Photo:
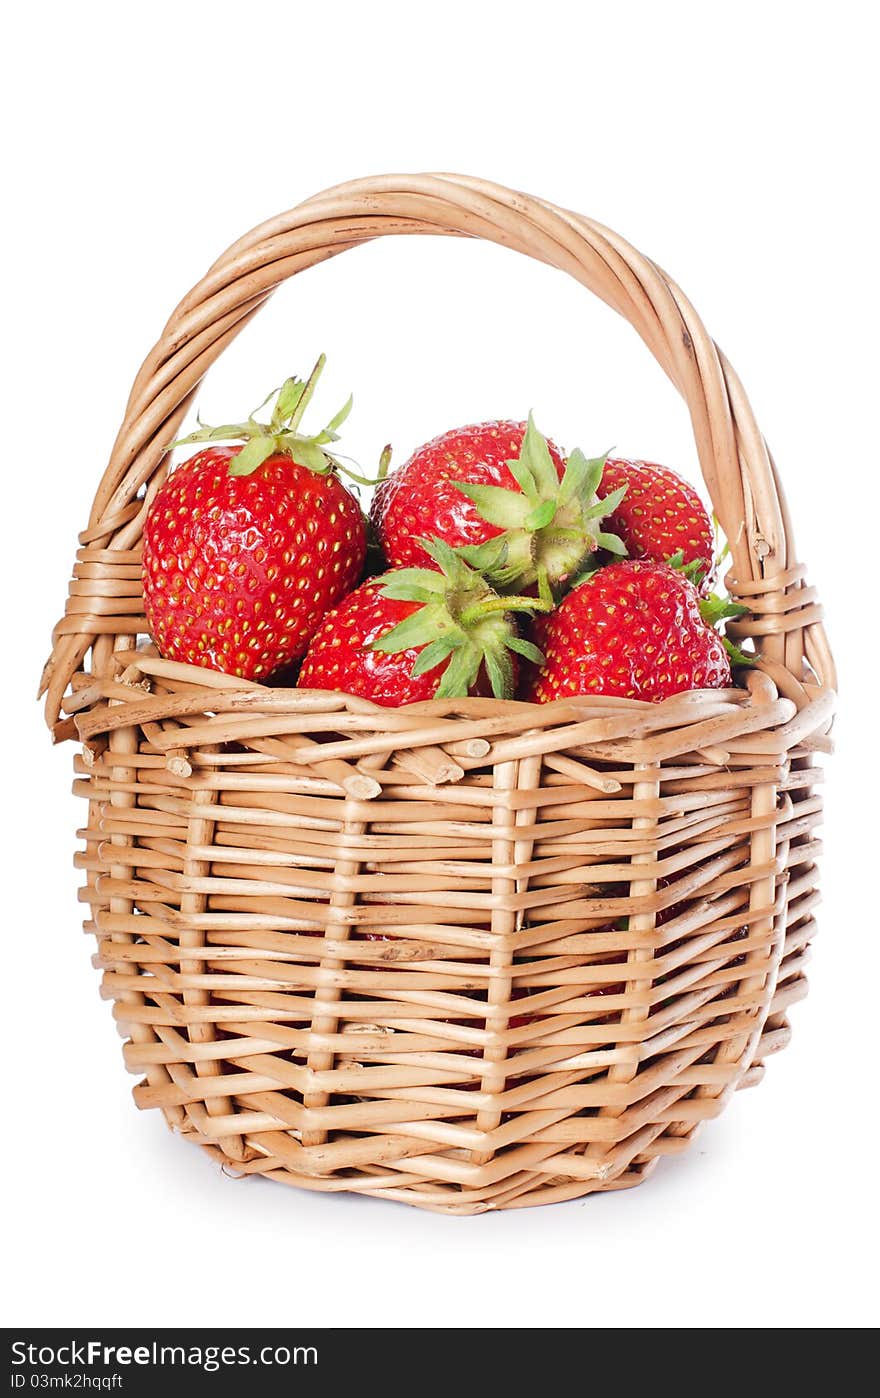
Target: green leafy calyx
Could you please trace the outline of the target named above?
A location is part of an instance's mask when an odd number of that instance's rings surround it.
[[[307,380],[290,377],[262,403],[245,422],[212,427],[201,424],[198,431],[170,444],[169,448],[196,443],[241,441],[245,444],[229,464],[229,475],[250,476],[273,454],[288,455],[294,462],[320,475],[338,471],[361,484],[372,485],[374,481],[353,471],[328,449],[339,440],[339,429],[348,417],[353,403],[351,396],[319,433],[308,435],[299,431],[300,424],[327,360],[322,353]],[[275,399],[268,422],[259,421],[255,415]]]
[[[747,607],[715,592],[699,599],[699,610],[704,623],[718,633],[733,666],[753,666],[757,659],[756,655],[745,651],[726,635],[726,625],[728,621],[737,619],[750,612]],[[698,559],[685,564],[683,551],[679,549],[667,558],[667,563],[682,574],[698,589],[706,576],[705,565]],[[718,544],[719,526],[717,516],[713,515],[716,553],[715,568],[719,569],[722,562],[730,550],[728,542],[719,550]]]
[[[392,655],[411,648],[421,648],[413,666],[412,675],[421,675],[448,660],[436,692],[436,698],[460,698],[470,693],[483,666],[496,698],[512,698],[514,687],[513,653],[539,664],[544,660],[539,649],[516,633],[512,612],[533,613],[550,609],[537,597],[502,596],[455,549],[437,538],[418,541],[437,567],[400,569],[386,575],[377,586],[388,599],[418,602],[420,607],[372,643],[372,648]]]
[[[619,537],[600,528],[602,518],[617,509],[627,487],[617,489],[602,500],[596,498],[608,454],[588,460],[578,448],[569,455],[561,482],[547,442],[530,414],[519,457],[506,462],[519,490],[455,481],[456,488],[474,503],[482,518],[503,531],[500,535],[480,545],[469,545],[459,550],[469,563],[484,572],[501,591],[520,590],[538,582],[540,597],[546,602],[552,601],[554,588],[582,569],[591,556],[603,549],[621,557],[627,553]]]
[[[726,634],[726,623],[730,620],[739,618],[748,613],[748,608],[716,593],[712,593],[699,600],[700,615],[707,626],[718,631],[725,649],[733,664],[739,666],[750,666],[755,664],[756,656],[741,649]]]
[[[683,549],[678,549],[666,559],[668,565],[680,573],[692,583],[698,590],[706,577],[706,565],[701,559],[695,559],[685,563]]]

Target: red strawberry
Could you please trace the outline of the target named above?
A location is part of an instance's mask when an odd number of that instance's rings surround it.
[[[656,702],[686,690],[724,687],[732,681],[730,667],[722,639],[701,617],[698,593],[685,576],[667,565],[644,560],[615,562],[596,571],[567,595],[555,613],[539,620],[538,630],[546,659],[538,671],[526,678],[526,698],[543,703],[573,695],[612,695]]]
[[[670,468],[648,462],[610,458],[606,461],[598,493],[602,498],[619,489],[625,488],[625,495],[610,514],[608,525],[622,540],[630,557],[663,562],[680,555],[683,566],[695,565],[701,576],[701,591],[708,592],[714,571],[714,541],[711,521],[697,491]]]
[[[517,654],[537,659],[537,649],[515,633],[510,610],[532,610],[539,605],[537,599],[501,597],[445,543],[424,540],[425,552],[435,567],[394,571],[362,584],[327,615],[314,637],[303,662],[298,683],[301,688],[340,690],[390,707],[435,698],[494,693],[499,698],[511,697],[515,687]]]
[[[501,534],[501,528],[486,522],[455,483],[462,480],[474,485],[488,485],[515,491],[519,488],[507,462],[520,455],[526,430],[526,423],[500,420],[449,430],[416,450],[405,464],[394,471],[376,490],[371,509],[371,519],[391,567],[424,566],[428,560],[418,540],[422,537],[437,536],[453,547],[482,543]],[[563,475],[564,461],[560,450],[548,440],[547,445],[559,480]]]
[[[434,535],[452,547],[464,549],[464,557],[504,590],[521,592],[539,582],[542,596],[549,600],[549,586],[570,578],[600,545],[622,553],[620,541],[599,531],[599,519],[623,498],[616,491],[599,507],[596,492],[602,473],[603,459],[588,462],[578,450],[565,463],[558,448],[539,433],[530,416],[529,423],[494,421],[449,431],[425,445],[376,489],[371,512],[373,527],[391,566],[400,567],[426,562],[420,539]]]
[[[145,610],[151,633],[164,657],[253,679],[263,678],[301,656],[327,610],[358,581],[364,561],[367,527],[359,504],[334,473],[339,464],[326,450],[351,403],[315,437],[302,437],[296,429],[323,365],[323,356],[307,383],[290,378],[279,391],[271,421],[201,430],[185,441],[227,440],[243,436],[245,445],[207,447],[174,469],[153,499],[144,526],[143,583]]]

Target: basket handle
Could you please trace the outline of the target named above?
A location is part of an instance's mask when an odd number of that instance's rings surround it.
[[[167,444],[174,439],[206,371],[281,282],[301,271],[371,239],[391,234],[435,234],[483,238],[528,255],[571,275],[631,323],[688,405],[702,472],[716,512],[730,544],[733,566],[726,585],[751,611],[736,629],[756,639],[764,666],[778,685],[802,707],[816,697],[816,684],[834,687],[834,665],[821,623],[821,611],[797,561],[789,516],[775,467],[738,378],[682,292],[660,268],[603,225],[541,200],[479,179],[449,174],[382,175],[337,186],[262,224],[232,245],[177,307],[136,377],[122,424],[82,535],[65,615],[53,633],[53,651],[42,676],[49,724],[55,724],[65,689],[91,646],[95,671],[112,669],[112,653],[121,640],[146,631],[139,577],[139,547],[146,508],[168,469]]]

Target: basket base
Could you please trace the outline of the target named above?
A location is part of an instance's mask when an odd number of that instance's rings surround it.
[[[597,1193],[630,1189],[642,1183],[654,1170],[661,1157],[682,1153],[690,1144],[702,1122],[697,1120],[685,1128],[682,1124],[655,1137],[646,1150],[616,1171],[601,1166],[590,1178],[545,1175],[528,1169],[481,1188],[473,1189],[411,1175],[411,1183],[403,1185],[399,1171],[382,1173],[379,1166],[368,1172],[317,1176],[298,1171],[244,1142],[243,1159],[234,1159],[220,1147],[165,1116],[171,1129],[202,1148],[228,1175],[239,1179],[257,1175],[295,1188],[322,1193],[354,1193],[401,1203],[436,1213],[465,1216],[571,1201]],[[784,1049],[792,1034],[784,1009],[807,994],[807,979],[800,973],[779,987],[751,1067],[739,1082],[738,1089],[756,1085],[765,1075],[765,1059]],[[584,1157],[585,1170],[590,1168]]]
[[[507,1179],[497,1187],[497,1193],[486,1190],[467,1190],[425,1182],[404,1187],[388,1178],[350,1177],[315,1178],[284,1168],[264,1168],[265,1162],[250,1161],[243,1165],[233,1165],[223,1151],[212,1144],[197,1142],[215,1160],[220,1162],[226,1172],[239,1178],[256,1175],[296,1188],[323,1193],[354,1193],[410,1205],[428,1211],[450,1215],[470,1216],[507,1209],[530,1207],[568,1201],[597,1193],[631,1188],[641,1183],[657,1164],[658,1156],[634,1164],[613,1179],[603,1181],[548,1178],[544,1185],[534,1175],[519,1181]],[[689,1143],[689,1137],[681,1137],[677,1149],[682,1149]]]

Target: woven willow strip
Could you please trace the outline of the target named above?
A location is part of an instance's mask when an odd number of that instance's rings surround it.
[[[735,1088],[758,1081],[765,1058],[788,1042],[787,1008],[805,993],[804,967],[816,900],[817,752],[828,751],[835,676],[815,594],[798,562],[779,478],[738,379],[677,286],[616,234],[574,213],[482,181],[444,174],[364,179],[326,192],[252,231],[226,252],[178,307],[137,376],[115,447],[80,540],[69,598],[42,682],[54,737],[81,739],[75,787],[89,802],[81,867],[105,995],[112,999],[140,1107],[159,1107],[169,1123],[231,1169],[323,1191],[357,1191],[454,1214],[519,1207],[634,1185],[720,1111]],[[388,233],[483,237],[565,271],[630,322],[689,406],[703,477],[732,549],[731,592],[750,609],[733,630],[756,643],[761,659],[740,688],[679,696],[658,705],[589,697],[544,706],[476,699],[381,709],[347,695],[274,690],[162,660],[145,636],[139,551],[145,510],[169,467],[167,453],[205,372],[283,279]]]

